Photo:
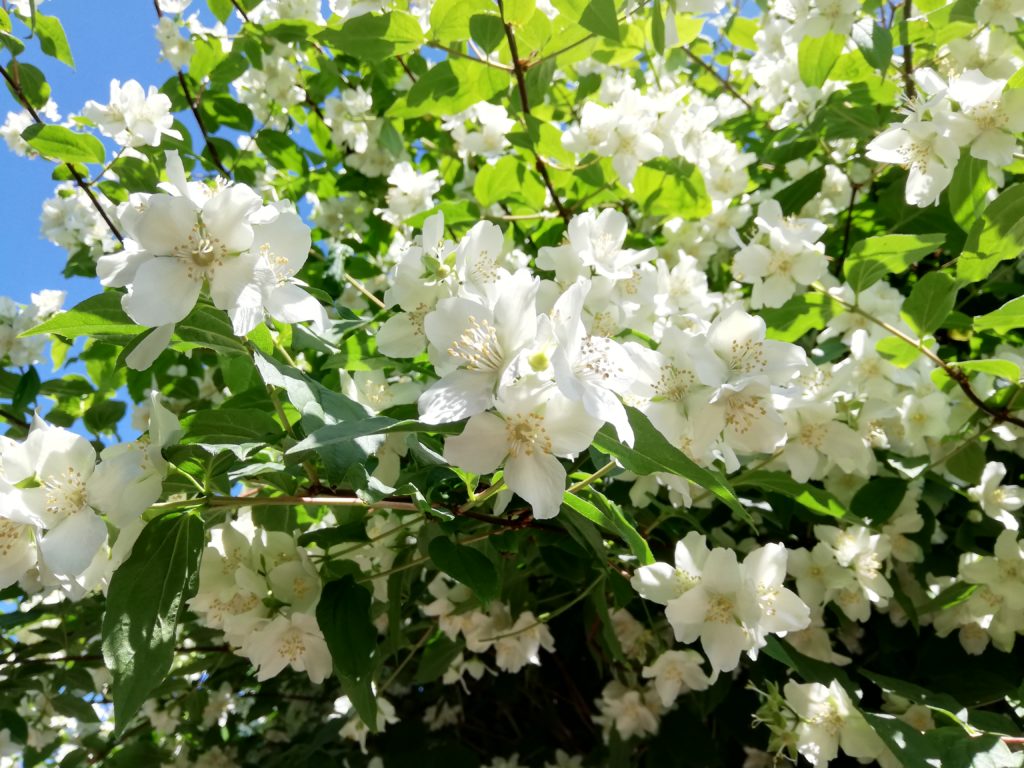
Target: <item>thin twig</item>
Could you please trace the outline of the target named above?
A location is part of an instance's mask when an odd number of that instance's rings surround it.
[[[745,105],[748,110],[753,110],[753,105],[742,95],[737,91],[733,85],[709,64],[690,50],[688,46],[680,46],[680,49],[693,61],[704,69],[721,83],[729,93]]]
[[[909,34],[908,25],[912,10],[912,0],[904,0],[903,9],[903,20],[900,26],[900,38],[902,47],[904,90],[908,100],[913,101],[916,95],[916,89],[913,77],[914,70],[913,59],[913,47],[908,38]]]
[[[124,237],[102,206],[91,189],[89,184],[74,167],[72,163],[64,162],[63,164],[69,171],[76,183],[88,197],[91,203],[118,241],[123,243]],[[0,64],[0,73],[10,86],[17,99],[37,124],[46,125],[37,112],[29,102],[17,78],[14,77]]]
[[[184,95],[193,114],[206,143],[210,158],[217,169],[226,177],[230,177],[230,173],[224,165],[216,148],[212,142],[198,107],[199,99],[193,97],[186,78],[182,70],[176,68],[176,73]],[[158,18],[163,18],[163,13],[158,0],[153,0],[154,7]]]
[[[530,108],[525,80],[525,63],[520,60],[519,54],[512,25],[504,21],[503,0],[498,0],[498,6],[502,16],[506,36],[510,49],[511,57],[522,109],[524,117],[530,115]],[[534,148],[535,166],[551,196],[557,210],[564,222],[568,224],[572,215],[562,202],[551,180],[546,165],[538,152]]]
[[[239,4],[237,0],[231,0],[231,4],[239,14],[245,23],[250,23],[250,20],[246,12],[243,7]]]
[[[1009,423],[1024,428],[1024,419],[1011,416],[1009,407],[995,408],[984,402],[971,386],[969,376],[954,363],[948,363],[925,345],[922,340],[915,339],[894,326],[869,314],[858,306],[850,303],[830,293],[820,284],[814,283],[811,287],[827,296],[848,310],[860,315],[873,322],[900,340],[917,349],[927,358],[946,373],[960,388],[971,402],[980,410],[992,417],[996,423]]]

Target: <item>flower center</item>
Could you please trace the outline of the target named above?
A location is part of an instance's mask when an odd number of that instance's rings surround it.
[[[540,415],[536,413],[530,413],[525,415],[507,419],[506,424],[507,441],[509,448],[509,455],[514,458],[521,455],[532,456],[535,452],[544,453],[552,453],[552,443],[543,425],[543,421]]]
[[[62,473],[48,478],[42,483],[46,490],[46,511],[56,519],[54,524],[63,520],[82,509],[86,505],[87,497],[85,478],[74,468],[69,467]]]
[[[478,320],[471,315],[468,319],[468,326],[459,338],[449,347],[448,352],[451,356],[464,361],[467,368],[479,371],[497,371],[503,366],[504,358],[495,327],[486,319]]]

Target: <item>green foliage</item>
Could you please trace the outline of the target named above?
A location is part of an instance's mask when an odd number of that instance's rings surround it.
[[[204,544],[204,529],[202,519],[191,513],[168,513],[150,521],[139,536],[127,561],[117,569],[109,587],[102,631],[103,657],[114,677],[113,689],[115,720],[118,730],[123,731],[151,692],[166,676],[174,659],[177,628],[185,611],[185,603],[196,591],[200,555]]]
[[[95,163],[102,164],[105,160],[105,151],[101,142],[91,134],[77,133],[61,126],[34,124],[28,127],[22,132],[22,136],[29,145],[45,157],[69,163]]]

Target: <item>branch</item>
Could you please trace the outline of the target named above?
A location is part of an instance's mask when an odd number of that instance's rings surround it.
[[[509,46],[522,109],[524,116],[530,115],[530,111],[525,80],[525,69],[526,63],[520,59],[512,25],[504,21],[503,2],[498,0],[499,11],[501,12],[506,36]],[[550,178],[546,165],[538,152],[534,148],[535,166],[551,196],[560,216],[567,225],[571,218],[571,213],[563,204]]]
[[[10,411],[6,409],[0,409],[0,416],[10,423],[26,430],[30,428],[29,422]]]
[[[952,363],[946,362],[933,351],[924,345],[921,340],[915,339],[892,325],[873,316],[857,306],[835,296],[819,284],[815,283],[811,287],[827,296],[846,309],[862,316],[878,325],[892,335],[917,349],[942,370],[958,385],[973,405],[993,419],[995,423],[1009,423],[1024,429],[1024,420],[1010,415],[1010,407],[995,408],[984,402],[971,386],[968,374]]]
[[[78,172],[71,163],[64,162],[63,164],[69,171],[76,183],[87,196],[93,206],[107,225],[111,232],[119,242],[123,243],[124,237],[102,206],[91,189],[89,184]],[[46,124],[29,102],[20,84],[4,67],[0,64],[0,74],[7,81],[20,104],[25,108],[36,123],[42,125]]]
[[[181,69],[176,69],[176,74],[186,99],[205,141],[212,162],[222,175],[229,178],[231,174],[224,165],[216,148],[213,144],[198,108],[198,98],[193,97],[185,76]],[[153,0],[154,7],[158,18],[163,18],[163,13],[159,4],[159,0]],[[237,3],[233,3],[237,9]],[[240,10],[245,18],[244,12]]]
[[[908,100],[912,101],[916,95],[915,83],[913,77],[914,68],[913,61],[913,47],[908,38],[909,33],[907,27],[912,10],[912,0],[904,0],[903,9],[903,18],[900,28],[900,35],[903,57],[903,69],[904,89]]]
[[[739,93],[731,83],[709,64],[690,50],[688,46],[680,46],[680,49],[693,61],[704,69],[722,84],[728,92],[746,106],[747,110],[754,110],[753,106],[744,96]]]

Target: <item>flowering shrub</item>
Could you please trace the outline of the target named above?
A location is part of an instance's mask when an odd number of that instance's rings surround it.
[[[9,0],[0,11],[1,72],[13,103],[0,131],[13,153],[54,165],[55,195],[42,204],[43,236],[68,252],[66,274],[92,278],[96,295],[64,311],[59,290],[0,302],[0,585],[5,635],[0,656],[0,764],[222,766],[771,766],[785,763],[967,768],[1024,764],[1024,658],[1013,650],[1024,625],[1022,332],[1024,7],[1015,0],[724,3],[713,0],[369,0],[156,0],[154,24],[170,77],[159,87],[124,78],[80,105],[52,92],[38,63],[74,64],[67,34],[42,0]]]

